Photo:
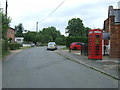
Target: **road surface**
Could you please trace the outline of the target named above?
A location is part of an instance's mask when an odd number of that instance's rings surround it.
[[[112,78],[101,73],[84,66],[69,60],[57,54],[56,51],[48,51],[47,52],[46,47],[35,47],[23,51],[8,57],[3,63],[2,70],[3,68],[2,79],[2,84],[3,88],[118,88],[118,81]]]

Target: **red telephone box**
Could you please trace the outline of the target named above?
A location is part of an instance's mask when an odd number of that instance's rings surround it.
[[[102,61],[102,30],[98,29],[92,29],[94,30],[90,30],[88,36],[88,59],[101,59]]]

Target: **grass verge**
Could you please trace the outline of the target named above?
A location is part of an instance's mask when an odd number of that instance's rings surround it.
[[[22,50],[27,49],[32,47],[21,47],[17,50]]]
[[[10,54],[10,52],[8,51],[4,52],[3,52],[1,56],[0,57],[0,58],[4,58]]]
[[[65,47],[60,50],[69,50],[69,47]]]
[[[5,51],[7,52],[0,53],[3,55],[0,55],[0,59],[3,59],[9,55],[10,55],[11,52],[9,51]],[[18,49],[15,50],[22,50],[27,49],[32,47],[21,47]]]

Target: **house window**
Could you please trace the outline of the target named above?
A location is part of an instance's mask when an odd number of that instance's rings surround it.
[[[10,34],[12,34],[12,31],[10,31]]]
[[[17,39],[17,41],[21,41],[21,39]]]

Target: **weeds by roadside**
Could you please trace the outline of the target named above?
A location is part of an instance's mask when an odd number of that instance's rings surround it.
[[[0,53],[3,55],[0,55],[0,59],[3,58],[3,59],[9,55],[10,55],[11,51],[15,51],[15,50],[13,50],[9,51],[11,50],[7,51],[3,53]],[[18,49],[16,49],[16,52],[18,50],[24,50],[32,47],[21,47]]]
[[[21,50],[27,49],[32,47],[21,47],[17,50],[23,49]]]
[[[67,47],[65,47],[60,50],[69,50],[69,48]]]
[[[0,57],[0,58],[4,58],[10,54],[10,52],[8,51],[3,53],[2,54]]]

